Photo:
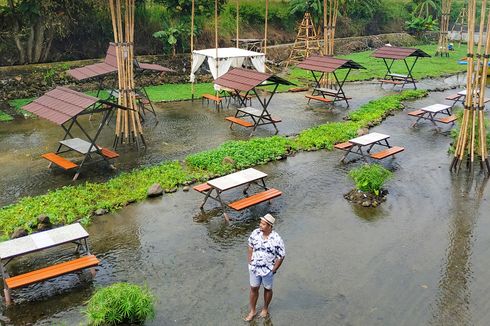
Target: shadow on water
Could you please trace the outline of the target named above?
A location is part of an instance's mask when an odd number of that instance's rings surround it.
[[[431,308],[433,315],[430,325],[473,325],[471,309],[471,285],[473,277],[473,269],[471,260],[473,253],[472,247],[477,239],[474,238],[474,230],[478,220],[478,212],[488,181],[488,177],[481,175],[474,176],[465,171],[461,171],[459,175],[453,176],[451,195],[450,199],[452,204],[449,222],[448,238],[449,242],[446,252],[446,256],[443,261],[437,296]]]

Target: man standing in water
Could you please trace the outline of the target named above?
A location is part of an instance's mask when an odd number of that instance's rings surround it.
[[[248,256],[250,280],[250,313],[243,319],[246,321],[252,321],[256,314],[256,306],[259,294],[260,285],[264,285],[264,306],[259,317],[266,317],[269,313],[268,309],[273,296],[272,288],[274,275],[281,265],[285,257],[285,247],[283,241],[277,232],[272,230],[275,219],[271,214],[266,214],[261,220],[258,228],[253,231],[248,240]]]

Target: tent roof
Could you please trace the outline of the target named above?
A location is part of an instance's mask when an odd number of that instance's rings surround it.
[[[248,91],[261,84],[265,81],[269,81],[274,83],[288,85],[294,85],[294,84],[286,80],[271,74],[265,73],[260,72],[253,70],[238,68],[234,68],[215,80],[215,84],[240,91]]]
[[[365,69],[364,67],[357,63],[351,60],[340,59],[332,56],[323,56],[315,55],[307,58],[298,64],[297,67],[302,68],[308,70],[324,72],[329,73],[333,72],[338,69],[345,69],[349,68],[354,69]]]
[[[87,108],[96,103],[100,99],[63,87],[56,87],[55,89],[48,92],[22,108],[40,117],[51,121],[59,125],[61,125],[72,118],[79,114]]]
[[[110,43],[103,63],[98,63],[78,68],[68,70],[67,73],[77,80],[83,80],[95,77],[101,77],[108,74],[118,72],[117,63],[116,48],[114,43]],[[159,72],[174,72],[174,70],[167,68],[157,64],[140,63],[135,59],[135,68],[143,70],[149,70]]]
[[[246,50],[238,48],[218,48],[218,58],[223,58],[244,57],[265,56],[265,54],[263,53]],[[202,55],[208,57],[216,58],[216,48],[209,48],[211,49],[195,50],[194,49],[193,54]]]
[[[412,48],[395,47],[389,46],[384,46],[374,51],[373,56],[377,58],[393,59],[397,60],[400,59],[404,59],[410,56],[417,57],[431,57],[430,55],[420,49]]]

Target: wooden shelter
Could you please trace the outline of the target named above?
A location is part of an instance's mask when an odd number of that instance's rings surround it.
[[[444,56],[449,57],[448,46],[448,33],[450,14],[451,4],[451,0],[442,0],[441,17],[440,31],[439,35],[438,46],[435,56]]]
[[[381,81],[381,86],[385,83],[402,86],[402,89],[407,84],[413,84],[416,90],[416,82],[412,74],[413,69],[419,58],[427,57],[431,57],[430,55],[419,49],[388,46],[384,46],[373,52],[373,57],[382,59],[386,67],[387,71],[384,77]],[[407,72],[403,74],[393,72],[392,69],[396,60],[403,60]],[[411,64],[406,60],[411,57],[414,59]]]
[[[487,32],[485,37],[480,33],[479,41],[475,52],[474,35],[475,37],[476,0],[470,0],[468,3],[468,31],[467,58],[468,62],[467,67],[466,98],[465,98],[463,115],[457,141],[453,160],[451,166],[451,170],[458,172],[462,163],[465,160],[472,171],[475,159],[475,156],[479,156],[479,161],[482,168],[487,174],[490,174],[490,165],[488,159],[488,154],[487,133],[485,123],[485,95],[487,79],[488,66],[490,54],[490,33]],[[481,14],[479,26],[479,30],[483,31],[486,25],[486,30],[490,31],[490,14],[486,7],[486,0],[483,0],[481,6]]]
[[[328,56],[310,56],[296,66],[306,70],[310,70],[315,82],[312,94],[305,97],[309,98],[308,103],[313,99],[328,103],[330,102],[345,101],[348,107],[349,105],[348,98],[343,90],[343,86],[349,74],[352,69],[365,69],[363,66],[351,60],[341,59],[326,55]],[[335,81],[332,88],[328,88],[322,87],[321,82],[325,75],[326,74],[332,74]],[[347,70],[343,78],[340,80],[335,72],[339,70]],[[319,77],[316,73],[320,73]]]
[[[277,134],[278,130],[276,124],[280,122],[280,119],[271,115],[269,111],[269,105],[279,85],[294,85],[293,83],[269,73],[264,73],[247,69],[235,68],[215,80],[215,84],[233,90],[238,98],[241,99],[240,106],[237,110],[235,116],[226,117],[226,120],[231,122],[230,129],[235,124],[252,128],[251,136],[258,126],[272,124]],[[246,100],[250,93],[255,94],[260,105],[261,109],[246,106]],[[268,87],[273,86],[270,92],[265,91],[263,97],[258,90],[258,88]],[[243,119],[248,118],[251,122]],[[240,92],[244,92],[243,96]]]
[[[128,109],[114,103],[103,100],[63,87],[57,87],[22,108],[23,109],[52,122],[58,125],[63,129],[65,133],[55,152],[43,154],[42,157],[54,164],[65,170],[76,170],[73,180],[77,179],[83,166],[96,155],[97,155],[109,164],[109,160],[116,158],[120,155],[104,147],[98,145],[96,142],[110,114],[113,109],[127,110]],[[83,127],[78,120],[82,115],[103,113],[102,120],[94,135],[90,135]],[[60,155],[70,153],[79,153],[83,157],[80,163],[76,163]],[[75,125],[78,127],[85,139],[73,136],[72,129]]]

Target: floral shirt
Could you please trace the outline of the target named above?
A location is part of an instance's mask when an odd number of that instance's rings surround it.
[[[249,264],[249,270],[258,276],[265,276],[273,269],[275,261],[279,258],[284,258],[286,253],[284,243],[282,239],[277,232],[271,231],[267,239],[264,239],[262,231],[258,228],[253,231],[248,240],[248,245],[253,249],[252,260]]]

